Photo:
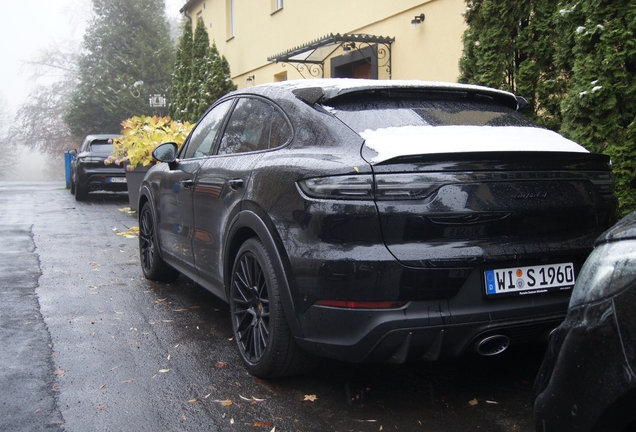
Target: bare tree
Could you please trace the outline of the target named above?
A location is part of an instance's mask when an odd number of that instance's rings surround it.
[[[76,86],[77,54],[77,46],[72,44],[66,44],[63,48],[59,46],[51,47],[40,51],[36,58],[26,63],[31,73],[32,80],[35,84],[30,91],[28,99],[18,109],[14,122],[9,131],[10,139],[13,144],[58,157],[63,151],[78,147],[77,141],[73,139],[68,128],[63,119],[63,114],[70,97]]]

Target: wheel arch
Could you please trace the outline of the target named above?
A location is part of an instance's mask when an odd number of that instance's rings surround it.
[[[232,220],[223,255],[223,265],[224,283],[228,300],[230,296],[229,289],[231,282],[232,270],[240,247],[247,239],[255,237],[259,239],[272,259],[277,279],[279,283],[279,290],[287,322],[293,336],[302,338],[302,330],[296,318],[296,312],[288,275],[291,268],[287,255],[273,224],[265,214],[261,216],[258,207],[250,206],[241,210]]]
[[[159,219],[157,214],[156,203],[154,196],[150,188],[146,184],[142,184],[140,190],[137,211],[137,216],[138,226],[141,226],[141,222],[142,210],[145,204],[149,203],[155,224],[154,228],[155,232],[155,237],[158,243],[158,251],[162,259],[164,259],[164,255],[162,250],[160,246],[160,232],[158,226]]]

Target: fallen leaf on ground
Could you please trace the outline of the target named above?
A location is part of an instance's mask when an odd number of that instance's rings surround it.
[[[214,400],[214,402],[217,402],[222,404],[222,406],[228,406],[232,405],[232,401],[230,400]]]
[[[163,369],[159,370],[159,373],[166,373],[170,371],[170,369]]]
[[[474,399],[468,402],[470,404],[468,405],[474,406],[478,404],[478,400],[476,399]]]
[[[306,401],[313,401],[317,400],[317,396],[315,395],[305,395],[303,400]]]
[[[99,410],[102,411],[107,409],[108,408],[107,404],[102,403],[97,406],[98,411]]]
[[[260,422],[255,422],[253,426],[256,427],[270,427],[274,426],[274,423],[270,421],[258,421]]]
[[[227,363],[226,363],[219,361],[216,363],[216,367],[222,368],[226,368],[228,366]]]
[[[239,397],[244,400],[246,401],[255,402],[261,402],[266,400],[264,399],[259,399],[252,396],[251,398],[245,397],[239,394]]]
[[[486,400],[485,402],[489,404],[498,404],[498,402],[494,401]]]
[[[188,401],[190,403],[194,403],[198,402],[198,399],[195,398]]]

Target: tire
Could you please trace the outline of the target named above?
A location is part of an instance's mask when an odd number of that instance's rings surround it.
[[[72,178],[70,180],[70,192],[73,196],[75,193],[75,184]]]
[[[139,246],[140,256],[140,261],[143,273],[146,279],[157,281],[170,281],[176,279],[180,273],[167,264],[161,257],[156,237],[155,222],[151,207],[149,203],[145,203],[140,214]]]
[[[240,355],[249,372],[257,377],[268,378],[285,376],[307,372],[316,366],[317,358],[301,349],[293,339],[284,312],[273,264],[262,243],[257,238],[250,238],[242,245],[237,255],[232,273],[230,292],[230,307],[234,337],[238,345]]]
[[[88,198],[88,188],[84,187],[79,184],[75,184],[75,197],[76,201],[86,201]]]

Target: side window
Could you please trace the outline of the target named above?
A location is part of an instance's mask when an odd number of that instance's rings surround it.
[[[197,125],[193,132],[183,157],[187,159],[207,156],[211,154],[217,134],[222,122],[232,103],[232,99],[220,104],[208,113]]]
[[[237,104],[229,120],[220,144],[218,154],[231,154],[271,149],[287,143],[291,138],[291,127],[281,113],[271,104],[256,98],[241,98]]]

